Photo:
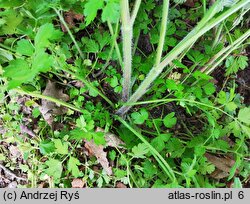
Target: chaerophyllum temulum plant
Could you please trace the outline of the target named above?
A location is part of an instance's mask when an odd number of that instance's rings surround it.
[[[203,18],[198,22],[196,27],[180,42],[165,56],[161,56],[163,45],[165,40],[166,25],[168,21],[167,16],[168,11],[169,1],[164,1],[164,5],[163,9],[161,30],[160,35],[159,33],[160,38],[158,46],[156,58],[156,62],[150,71],[147,76],[139,86],[135,92],[125,101],[129,104],[136,103],[147,91],[150,86],[154,81],[162,72],[166,67],[167,71],[171,71],[171,67],[167,67],[171,62],[188,49],[203,35],[210,30],[228,18],[228,17],[244,7],[250,3],[246,0],[247,1],[224,1],[217,1],[212,5],[210,9],[206,11]],[[129,28],[133,26],[133,22],[134,16],[131,17],[127,8],[128,6],[121,9],[123,17],[122,22],[124,26],[124,29],[129,30],[129,34],[128,38],[131,39],[131,32]],[[124,81],[129,82],[131,77],[131,57],[125,56],[124,59]],[[118,114],[123,115],[130,109],[131,105],[123,105],[117,112]],[[123,96],[127,96],[123,99],[125,100],[129,94],[129,89],[127,89],[131,86],[127,83],[123,89]],[[124,47],[124,53],[130,54],[132,53],[126,49],[132,49],[132,47],[128,48],[127,46],[132,44],[127,42],[127,36],[123,38],[126,39],[126,44]],[[242,39],[247,39],[250,33],[247,30],[247,32]],[[121,2],[128,5],[128,1],[125,3],[123,1]],[[137,1],[138,5],[141,2]],[[224,8],[229,7],[229,10]],[[127,25],[129,21],[131,24]],[[125,31],[123,33],[125,36]]]
[[[152,5],[146,5],[150,8],[143,8],[145,1],[141,0],[98,0],[74,1],[74,6],[68,1],[62,2],[55,0],[38,5],[31,3],[27,6],[35,11],[30,13],[19,1],[14,2],[7,1],[3,3],[3,8],[9,8],[13,5],[14,9],[9,12],[5,11],[0,16],[4,18],[0,22],[1,28],[0,33],[5,35],[10,34],[19,34],[18,40],[13,39],[8,45],[18,45],[13,47],[5,44],[0,44],[6,64],[0,70],[8,82],[7,89],[36,98],[47,100],[68,108],[81,114],[86,114],[81,106],[69,103],[62,100],[41,94],[41,88],[38,84],[37,91],[33,91],[24,85],[28,84],[37,85],[35,78],[40,75],[53,74],[63,77],[69,77],[82,81],[90,96],[95,98],[100,95],[110,112],[114,111],[113,118],[119,121],[138,138],[145,144],[142,148],[139,144],[137,149],[148,147],[151,153],[163,171],[174,184],[177,180],[178,174],[160,153],[162,149],[151,144],[134,125],[141,125],[147,122],[149,127],[155,127],[160,134],[158,121],[148,122],[149,114],[144,108],[137,112],[136,108],[146,105],[151,107],[172,102],[186,108],[188,113],[192,114],[198,109],[207,117],[214,131],[202,144],[207,145],[208,139],[215,139],[216,125],[210,112],[217,111],[219,116],[224,115],[231,120],[227,128],[238,133],[240,128],[249,135],[248,118],[244,118],[245,113],[249,113],[249,109],[243,108],[236,118],[236,105],[237,98],[234,93],[234,88],[230,89],[230,94],[221,91],[215,100],[218,107],[203,99],[214,93],[215,89],[209,80],[213,80],[208,76],[225,61],[228,75],[246,67],[247,58],[243,56],[238,56],[236,50],[242,50],[249,44],[248,40],[250,33],[250,29],[230,34],[237,26],[244,22],[242,20],[249,10],[249,0],[220,0],[208,2],[202,0],[202,8],[203,16],[199,19],[194,27],[180,35],[182,39],[175,43],[172,37],[179,30],[174,30],[171,26],[172,15],[171,8],[184,1],[173,1],[165,0],[156,2],[161,5],[157,14],[159,21],[157,29],[152,29],[157,39],[153,47],[156,51],[149,56],[143,54],[146,64],[150,66],[143,77],[138,71],[145,71],[137,69],[138,59],[136,54],[139,35],[146,30],[149,36],[151,30],[145,27],[150,27],[150,15],[143,16],[149,23],[138,31],[137,21],[145,10],[150,10]],[[117,88],[117,101],[112,100],[101,88],[97,81],[93,81],[93,77],[104,72],[110,72],[107,78],[112,76],[112,79],[107,79],[112,88]],[[74,30],[69,25],[65,20],[64,11],[75,10],[84,15],[84,22]],[[204,54],[191,49],[200,41],[204,41],[208,38],[213,39],[211,46],[204,46],[204,50],[211,58],[205,59]],[[109,31],[102,35],[98,35],[98,31],[89,31],[85,28],[91,28],[97,16],[101,18],[102,26],[98,25],[101,31],[105,27]],[[166,128],[171,128],[177,122],[174,111],[163,118],[163,123]],[[98,64],[98,60],[90,61],[91,55],[106,62],[96,75],[93,71]],[[188,90],[184,93],[182,85],[187,82],[196,97],[190,96]],[[177,76],[178,84],[174,78],[173,72],[177,67],[184,70],[181,76]],[[194,63],[189,68],[181,61],[186,57]],[[168,91],[172,93],[163,98],[156,100],[159,93]],[[86,29],[88,38],[80,38],[78,31]],[[162,145],[168,140],[160,135],[155,141]],[[176,138],[170,142],[181,148],[182,144]],[[161,90],[157,86],[161,79],[166,87]],[[185,170],[184,176],[188,183],[190,170]],[[65,62],[69,58],[73,58],[76,66]],[[17,21],[5,25],[5,22],[16,17]],[[109,66],[112,62],[116,62],[116,70]],[[174,157],[180,155],[169,147],[173,153]],[[172,44],[171,49],[166,49],[166,44]],[[105,45],[110,47],[103,55]],[[57,25],[52,21],[48,23],[49,18],[53,18]],[[229,39],[230,43],[223,43],[225,39]],[[196,156],[192,162],[192,168],[196,161]],[[202,97],[202,91],[206,93],[206,97]],[[21,15],[14,11],[20,9]],[[200,83],[203,79],[207,84]],[[18,26],[23,21],[24,26]],[[59,28],[64,27],[64,33]],[[130,125],[131,118],[134,124]],[[129,109],[132,113],[131,117],[130,118]],[[130,109],[135,106],[135,111]]]

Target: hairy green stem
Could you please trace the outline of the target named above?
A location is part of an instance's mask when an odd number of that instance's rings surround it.
[[[208,31],[220,23],[228,17],[246,5],[249,1],[250,0],[243,0],[238,3],[232,6],[231,8],[224,12],[220,15],[214,18],[213,17],[217,12],[218,11],[216,2],[208,11],[207,11],[205,16],[191,32],[173,49],[168,53],[166,57],[159,65],[152,68],[145,79],[141,84],[136,91],[130,98],[127,102],[129,103],[133,103],[139,100],[147,91],[152,82],[158,77],[166,66],[182,53],[182,51],[189,47],[192,44],[200,37]],[[117,114],[122,115],[123,115],[132,107],[124,105],[117,111]],[[206,20],[210,18],[210,21]]]
[[[216,29],[216,34],[215,39],[213,43],[212,48],[213,48],[218,45],[219,39],[220,41],[221,34],[223,27],[223,23],[221,23]]]
[[[155,66],[159,65],[160,64],[163,50],[163,48],[165,40],[167,26],[168,20],[169,3],[169,0],[164,0],[163,3],[162,19],[161,24],[160,37],[157,49],[156,59]]]
[[[121,0],[121,15],[122,27],[123,47],[123,60],[124,58],[123,65],[123,80],[122,101],[125,102],[129,99],[130,95],[131,84],[132,70],[132,46],[133,30],[133,26],[131,22],[129,8],[129,4],[128,0]]]

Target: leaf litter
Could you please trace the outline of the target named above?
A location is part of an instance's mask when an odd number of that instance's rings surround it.
[[[103,168],[107,175],[111,175],[113,174],[112,169],[107,158],[107,152],[104,151],[104,148],[108,147],[121,148],[125,148],[121,146],[124,145],[124,142],[117,137],[117,136],[113,134],[108,132],[109,133],[105,133],[106,146],[100,145],[96,145],[93,140],[87,141],[86,139],[85,142],[85,147],[90,155],[94,155]],[[96,130],[96,132],[104,132],[104,129],[97,127]]]
[[[59,106],[55,103],[47,100],[46,99],[42,99],[42,102],[40,108],[39,108],[46,122],[52,127],[53,127],[54,123],[53,123],[55,114],[56,115],[62,115],[66,113],[67,112],[67,108]],[[63,90],[58,88],[56,85],[56,83],[49,80],[44,91],[43,90],[43,95],[52,97],[60,100],[67,101],[69,100],[69,96],[68,95],[63,93]]]

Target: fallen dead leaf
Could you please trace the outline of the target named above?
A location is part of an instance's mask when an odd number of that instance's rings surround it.
[[[113,134],[109,132],[108,132],[106,133],[105,133],[105,137],[106,143],[105,147],[110,147],[121,148],[125,148],[121,145],[125,145],[125,143],[119,138],[114,134]],[[104,132],[106,131],[105,130],[99,127],[97,127],[96,130],[96,132]]]
[[[20,158],[21,157],[22,159],[22,154],[17,146],[12,145],[8,147],[10,148],[9,149],[11,156],[11,157],[17,159],[15,158]]]
[[[86,182],[83,181],[83,179],[78,178],[74,178],[76,179],[73,179],[72,183],[71,181],[72,188],[83,188]]]
[[[127,188],[127,186],[121,182],[117,182],[116,187],[117,188]]]
[[[215,171],[210,174],[211,177],[215,179],[221,179],[225,178],[229,176],[229,173],[227,172],[225,172],[219,169],[215,169]]]
[[[21,126],[20,124],[20,127],[21,133],[25,133],[32,137],[35,137],[36,136],[35,133],[26,126],[22,124]]]
[[[75,27],[76,24],[75,21],[83,22],[84,18],[85,17],[81,14],[77,14],[71,10],[69,11],[64,13],[64,19],[66,23],[67,23],[69,28],[71,28]],[[67,32],[67,30],[63,24],[61,24],[61,27],[63,32]]]
[[[209,162],[210,162],[215,165],[216,169],[211,175],[214,178],[219,179],[224,178],[228,176],[231,169],[235,163],[235,161],[229,157],[218,157],[208,153],[205,154],[205,155]],[[236,174],[239,173],[237,169],[236,171]]]
[[[101,165],[107,174],[108,175],[112,175],[112,173],[113,173],[108,161],[107,156],[107,152],[104,151],[104,147],[101,145],[96,145],[93,140],[89,141],[86,141],[85,139],[85,147],[88,151],[90,155],[94,155],[97,159],[98,161]]]
[[[46,122],[52,127],[53,125],[54,115],[61,115],[67,112],[67,108],[58,106],[57,104],[47,100],[43,99],[42,98],[42,103],[40,107],[40,111],[42,114]],[[45,89],[43,93],[43,95],[52,97],[60,100],[67,101],[69,100],[69,96],[63,93],[63,90],[58,88],[57,87],[55,82],[48,81],[48,82]]]
[[[14,181],[10,183],[9,183],[7,187],[8,188],[17,188],[17,183],[18,182]]]
[[[85,147],[90,155],[94,155],[105,171],[108,175],[112,175],[112,169],[107,158],[107,154],[104,150],[105,147],[110,147],[121,148],[125,148],[121,145],[125,145],[125,143],[114,134],[108,132],[104,135],[106,142],[106,146],[100,145],[99,146],[94,143],[93,140],[89,141],[85,140]],[[99,127],[97,127],[96,130],[96,132],[105,132],[105,130]]]
[[[189,7],[194,7],[195,5],[195,3],[199,0],[188,0],[183,4]]]
[[[42,182],[38,184],[38,188],[45,188],[46,184],[45,182]]]

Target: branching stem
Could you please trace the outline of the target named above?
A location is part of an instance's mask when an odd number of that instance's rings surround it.
[[[133,95],[129,98],[128,103],[134,103],[138,101],[147,91],[152,82],[158,77],[166,66],[182,53],[182,51],[186,49],[196,41],[204,34],[211,29],[220,23],[234,13],[249,3],[249,0],[243,0],[238,3],[232,6],[231,8],[224,12],[220,15],[216,17],[214,17],[216,13],[217,15],[218,10],[217,6],[218,6],[216,3],[207,11],[204,17],[191,32],[173,49],[169,52],[164,60],[158,65],[152,68],[145,79],[144,80]],[[124,105],[117,111],[117,114],[122,115],[123,115],[132,107]],[[220,3],[219,0],[218,3]]]

